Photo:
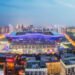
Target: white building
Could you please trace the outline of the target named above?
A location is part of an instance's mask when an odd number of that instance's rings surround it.
[[[14,31],[14,26],[10,24],[9,25],[9,31],[10,33]]]
[[[37,69],[25,69],[26,74],[29,75],[48,75],[47,70],[47,68],[39,68]]]
[[[61,71],[60,75],[75,75],[75,56],[73,57],[65,58],[62,60],[60,60],[61,64]]]

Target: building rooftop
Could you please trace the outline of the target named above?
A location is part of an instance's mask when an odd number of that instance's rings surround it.
[[[65,54],[63,54],[63,58],[61,59],[64,65],[68,66],[69,65],[75,65],[75,55],[73,54],[69,54],[71,53],[67,54],[69,53]]]
[[[46,68],[46,63],[51,62],[58,62],[59,61],[58,57],[57,57],[53,55],[32,55],[30,56],[26,55],[21,56],[25,58],[26,58],[26,62],[27,62],[26,68]]]
[[[27,62],[27,64],[26,68],[46,68],[46,64],[43,62],[37,61],[33,61],[31,62]]]
[[[67,65],[74,65],[75,63],[75,57],[73,58],[71,58],[63,60],[64,64]]]
[[[71,53],[65,53],[61,55],[61,58],[64,59],[75,57],[75,54]]]
[[[39,33],[49,35],[53,35],[55,33],[49,32],[39,32],[41,31],[33,32],[35,31],[30,32],[26,31],[28,32],[17,32],[16,35],[23,35],[27,33]]]
[[[28,44],[26,43],[33,44],[41,44],[45,43],[48,44],[52,44],[50,43],[54,44],[53,40],[54,41],[55,40],[59,40],[59,39],[64,37],[64,35],[48,35],[40,33],[27,33],[23,35],[6,35],[6,38],[9,40],[11,40],[11,42],[16,42],[20,43],[18,42],[22,43],[26,44],[24,43]]]

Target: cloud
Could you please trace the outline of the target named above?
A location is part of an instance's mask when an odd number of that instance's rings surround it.
[[[67,2],[64,0],[55,0],[56,2],[64,6],[71,8],[75,8],[75,4],[71,3],[67,1]]]

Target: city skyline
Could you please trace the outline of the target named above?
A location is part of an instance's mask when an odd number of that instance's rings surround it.
[[[13,25],[18,24],[23,24],[30,25],[28,24],[41,25],[48,25],[53,24],[68,25],[74,25],[75,23],[74,18],[75,20],[75,9],[74,11],[75,7],[75,0],[0,0],[0,25],[4,25],[13,24]]]

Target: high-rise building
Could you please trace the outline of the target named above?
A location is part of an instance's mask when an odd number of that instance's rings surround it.
[[[67,58],[62,58],[64,59],[60,60],[61,66],[61,71],[60,75],[75,75],[75,56],[72,56],[71,54],[71,56]]]
[[[48,75],[60,75],[61,67],[60,62],[48,62],[50,63],[46,63],[48,71]],[[56,57],[55,59],[57,59]]]
[[[10,32],[9,27],[10,26],[1,26],[0,29],[0,34],[5,34]]]
[[[14,31],[14,26],[10,24],[9,25],[9,31],[10,33]]]

